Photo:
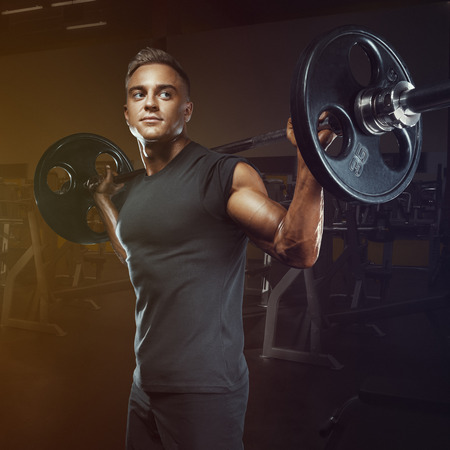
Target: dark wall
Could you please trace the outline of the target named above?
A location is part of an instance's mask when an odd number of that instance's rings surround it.
[[[369,27],[387,38],[402,56],[413,75],[417,85],[447,78],[448,72],[448,8],[446,3],[349,15],[328,16],[179,36],[172,36],[167,39],[168,50],[179,59],[191,75],[193,87],[194,115],[189,127],[192,138],[210,146],[218,145],[284,127],[289,113],[289,88],[292,72],[300,52],[318,34],[339,25],[352,23]],[[103,135],[119,145],[138,167],[139,163],[137,147],[123,120],[124,87],[123,80],[128,61],[147,41],[125,41],[118,44],[92,46],[5,56],[0,58],[0,92],[1,104],[0,137],[0,164],[28,163],[28,177],[33,177],[35,167],[42,153],[54,142],[64,136],[79,132],[89,132]],[[446,110],[435,113],[428,113],[425,118],[424,150],[442,155],[446,153],[447,129]],[[249,156],[292,155],[294,150],[287,144],[276,144],[248,152]]]

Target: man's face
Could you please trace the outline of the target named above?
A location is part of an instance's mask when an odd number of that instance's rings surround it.
[[[185,132],[185,125],[191,117],[193,105],[188,100],[187,89],[182,79],[174,69],[164,64],[147,64],[137,69],[129,80],[127,88],[127,102],[125,106],[125,117],[133,135],[144,144],[153,142],[166,143],[172,142]]]

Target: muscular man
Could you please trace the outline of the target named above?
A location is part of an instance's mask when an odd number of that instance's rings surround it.
[[[127,448],[135,450],[242,450],[243,427],[248,395],[248,373],[243,351],[242,303],[247,240],[251,239],[260,248],[284,263],[296,267],[308,267],[314,264],[320,248],[323,216],[323,193],[298,152],[298,176],[292,203],[288,211],[269,198],[258,172],[242,158],[213,152],[190,140],[186,128],[193,112],[189,79],[176,60],[161,50],[147,48],[141,51],[130,63],[126,80],[125,118],[132,134],[136,137],[146,173],[137,177],[126,185],[126,199],[119,215],[110,198],[124,186],[114,184],[111,169],[93,194],[115,251],[122,262],[127,264],[136,295],[136,334],[135,339],[136,367],[130,396],[127,429]],[[323,130],[319,139],[325,145],[335,137],[331,131]],[[291,121],[287,127],[288,138],[295,144]]]

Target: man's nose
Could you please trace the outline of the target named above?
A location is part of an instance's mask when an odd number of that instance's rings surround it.
[[[158,109],[158,105],[156,100],[155,97],[151,96],[147,96],[146,101],[145,108],[148,110],[156,110]]]

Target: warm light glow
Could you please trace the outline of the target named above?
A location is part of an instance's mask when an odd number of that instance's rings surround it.
[[[77,4],[87,3],[97,1],[95,0],[71,0],[73,1],[68,1],[56,2],[51,4],[52,7],[56,7],[72,5]]]
[[[100,22],[84,24],[71,26],[67,26],[66,29],[68,30],[72,30],[86,28],[90,28],[95,27],[104,26],[108,23],[106,22],[100,21]]]
[[[36,6],[18,9],[10,10],[6,10],[1,12],[2,15],[6,15],[13,14],[28,12],[38,10],[43,9],[43,6],[37,5]]]

